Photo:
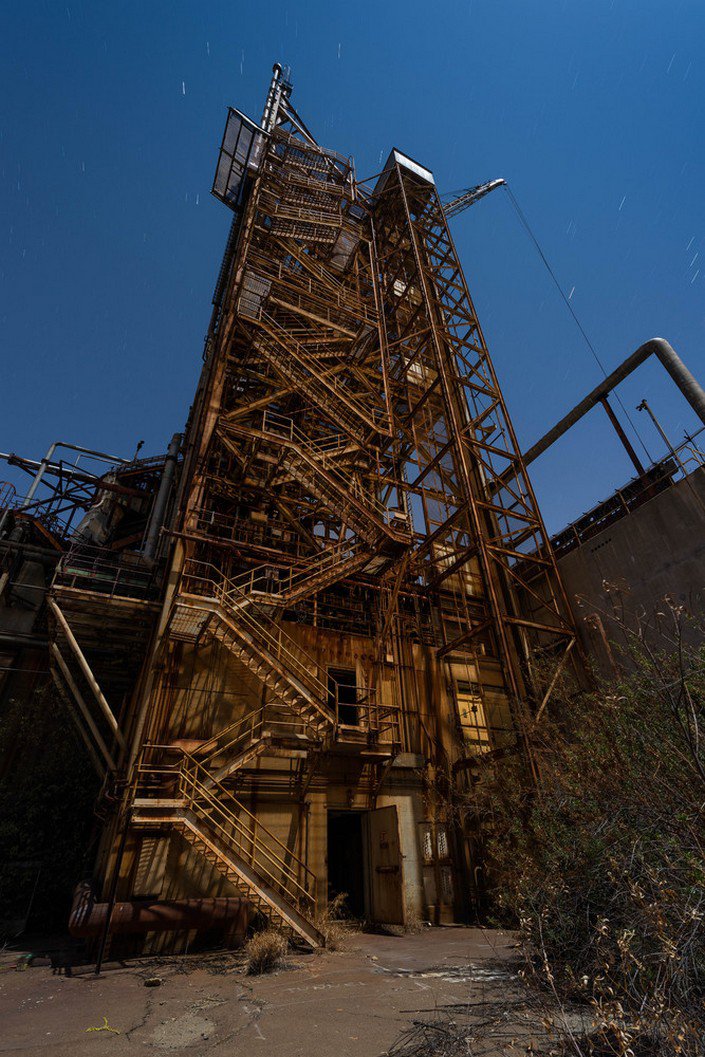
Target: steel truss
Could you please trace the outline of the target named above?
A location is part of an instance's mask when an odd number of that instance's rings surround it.
[[[189,428],[177,524],[173,593],[163,636],[154,651],[162,671],[148,702],[147,740],[131,787],[141,825],[172,825],[184,831],[215,867],[300,936],[315,940],[310,886],[292,909],[291,887],[273,885],[264,850],[273,837],[260,826],[247,854],[227,837],[228,825],[208,829],[208,812],[247,813],[233,794],[247,788],[250,768],[271,753],[288,757],[302,798],[326,752],[361,753],[373,803],[393,756],[410,740],[403,685],[413,643],[433,646],[458,707],[453,727],[461,734],[451,747],[424,737],[428,760],[454,762],[517,744],[523,710],[540,709],[576,640],[553,557],[431,175],[395,151],[375,187],[357,181],[351,161],[316,144],[289,102],[290,86],[275,73],[261,129],[231,110],[216,178],[216,192],[235,212],[206,346],[206,362]],[[260,682],[263,705],[208,737],[197,764],[184,749],[168,748],[173,691],[179,672],[179,643],[227,654]],[[376,637],[377,649],[354,696],[356,721],[345,721],[349,700],[292,633],[293,623]],[[168,812],[163,809],[176,776],[188,795]],[[198,709],[207,714],[209,689],[200,687]],[[381,684],[393,684],[393,703],[382,701]]]
[[[576,641],[569,608],[536,501],[432,177],[420,175],[395,151],[369,200],[379,251],[380,300],[385,304],[397,446],[408,480],[407,490],[417,530],[423,529],[415,553],[415,567],[438,606],[444,639],[438,655],[452,661],[464,660],[475,672],[482,656],[499,660],[504,689],[512,701],[538,709]]]

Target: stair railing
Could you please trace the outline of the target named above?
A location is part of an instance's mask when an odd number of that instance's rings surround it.
[[[392,738],[387,740],[394,741],[394,732],[398,726],[399,708],[395,705],[387,705],[380,702],[378,695],[378,688],[374,686],[358,685],[354,687],[335,683],[333,697],[336,716],[336,735],[339,740],[345,740],[345,729],[363,731],[376,737],[392,732]],[[341,719],[341,715],[348,718],[351,710],[356,711],[356,722],[351,723],[349,718]],[[343,699],[351,689],[355,691],[354,700]]]
[[[269,349],[282,360],[286,360],[286,366],[290,366],[294,363],[306,372],[305,382],[310,386],[321,384],[333,392],[344,403],[347,413],[357,419],[359,428],[363,423],[374,430],[387,433],[387,424],[373,421],[375,416],[368,416],[367,409],[360,405],[356,398],[352,396],[347,388],[335,376],[318,377],[309,365],[307,350],[284,328],[270,315],[262,309],[259,314],[259,323],[277,346],[276,350]],[[383,417],[381,411],[377,417]]]
[[[341,685],[331,675],[325,683],[314,673],[318,671],[318,662],[305,651],[270,617],[260,607],[232,604],[247,600],[247,596],[235,582],[227,578],[211,563],[190,558],[185,561],[182,577],[182,592],[216,601],[232,625],[243,625],[255,647],[263,643],[264,649],[272,655],[289,675],[294,677],[294,684],[303,690],[308,705],[314,707],[336,732],[339,725],[339,702]],[[380,730],[381,706],[377,704],[375,687],[355,686],[356,700],[353,704],[366,719],[365,729]]]
[[[262,429],[263,434],[285,440],[309,461],[313,461],[315,469],[322,470],[331,478],[336,486],[362,506],[371,509],[374,515],[387,527],[391,526],[398,515],[387,507],[375,496],[363,491],[358,483],[341,473],[338,464],[332,457],[349,445],[345,438],[327,439],[323,444],[311,440],[297,427],[290,417],[266,410],[263,412]]]
[[[248,714],[222,730],[207,742],[199,747],[200,764],[210,771],[218,757],[234,756],[260,741],[267,732],[281,738],[299,735],[313,742],[317,740],[316,733],[302,720],[297,717],[289,720],[271,718],[271,708],[266,706]]]
[[[308,654],[261,608],[245,605],[232,605],[247,599],[246,594],[235,584],[222,574],[218,568],[211,563],[188,558],[184,566],[182,592],[216,600],[230,622],[250,634],[254,645],[263,644],[265,648],[301,686],[306,695],[313,698],[312,702],[327,719],[333,720],[325,704],[327,697],[327,686],[317,677],[318,662]]]
[[[205,769],[200,763],[182,749],[179,763],[168,765],[159,760],[174,747],[150,744],[145,746],[138,761],[135,788],[138,797],[161,799],[166,784],[169,792],[174,791],[186,809],[191,809],[208,830],[227,850],[231,850],[254,871],[265,884],[284,897],[310,919],[316,917],[316,876],[303,861]]]
[[[353,564],[362,553],[362,547],[359,542],[346,544],[321,551],[319,555],[305,562],[301,561],[291,566],[281,566],[270,563],[260,565],[230,579],[230,584],[254,601],[270,602],[274,604],[282,604],[299,595],[302,589],[309,583],[315,586],[316,581],[340,568]]]

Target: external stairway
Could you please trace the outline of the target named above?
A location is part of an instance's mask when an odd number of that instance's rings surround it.
[[[289,573],[281,582],[274,581],[272,567],[259,568],[239,578],[228,579],[212,564],[189,559],[185,563],[180,590],[174,605],[171,634],[175,638],[194,643],[207,631],[245,665],[271,693],[272,699],[257,719],[235,724],[216,735],[209,753],[208,770],[221,779],[263,751],[261,744],[266,730],[270,743],[293,732],[285,727],[293,723],[296,745],[320,746],[334,741],[342,725],[338,721],[339,689],[333,680],[323,682],[318,673],[318,664],[277,622],[274,615],[282,604],[282,599],[304,590],[305,574]],[[390,709],[378,703],[375,688],[357,686],[355,706],[368,740],[375,743],[392,729]],[[388,752],[392,743],[385,742]]]
[[[314,947],[322,946],[324,940],[315,923],[317,913],[314,875],[303,862],[188,753],[182,752],[174,763],[172,746],[147,745],[144,749],[135,768],[131,824],[138,829],[152,829],[167,825],[177,830],[212,866],[238,889],[256,911],[262,914],[279,930]]]
[[[357,479],[342,469],[341,460],[349,456],[350,445],[347,439],[336,434],[327,440],[313,442],[306,437],[289,417],[265,411],[260,425],[256,428],[222,422],[221,427],[222,434],[253,439],[257,442],[254,455],[267,462],[276,461],[282,470],[320,500],[332,511],[361,539],[365,541],[373,552],[391,557],[398,555],[411,544],[411,536],[407,518],[403,512],[390,509],[361,486]]]
[[[261,309],[254,320],[260,329],[255,342],[256,349],[284,381],[310,400],[326,418],[331,418],[352,439],[365,447],[371,435],[388,435],[388,425],[385,414],[380,410],[378,414],[370,411],[369,398],[365,404],[343,382],[341,377],[321,370],[320,364],[312,363],[308,351],[268,313]]]
[[[332,732],[334,716],[327,703],[328,689],[318,678],[316,662],[277,624],[267,605],[245,590],[237,581],[228,579],[212,564],[190,559],[185,564],[180,591],[175,603],[172,621],[172,636],[183,641],[197,642],[206,628],[252,671],[271,692],[277,702],[284,705],[321,738]]]
[[[323,941],[315,925],[314,877],[307,867],[251,814],[224,783],[263,755],[298,759],[312,775],[319,752],[327,747],[354,754],[362,766],[387,767],[399,747],[395,708],[380,705],[375,688],[355,686],[352,706],[349,687],[341,688],[277,621],[287,608],[370,566],[377,574],[405,553],[412,539],[405,514],[388,509],[347,467],[366,451],[369,437],[386,433],[383,417],[365,407],[339,378],[306,363],[306,350],[258,306],[252,293],[248,317],[258,323],[257,349],[278,374],[335,422],[339,432],[324,440],[307,438],[290,418],[268,410],[254,428],[222,415],[217,428],[224,440],[248,441],[246,459],[263,460],[330,508],[351,536],[294,567],[268,562],[231,579],[212,563],[187,557],[170,617],[170,638],[197,644],[207,635],[219,642],[255,676],[268,692],[265,707],[241,718],[190,753],[177,745],[148,748],[139,765],[132,821],[139,826],[173,826],[277,926],[315,946]]]

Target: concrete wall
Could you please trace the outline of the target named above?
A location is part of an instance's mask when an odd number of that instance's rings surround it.
[[[624,659],[622,650],[629,638],[619,627],[623,622],[633,630],[648,623],[652,641],[667,647],[673,628],[672,614],[664,599],[667,595],[686,609],[685,638],[695,645],[705,640],[705,470],[701,468],[646,503],[559,560],[558,564],[584,642],[602,670],[607,672],[611,666],[599,628],[590,618],[594,613],[598,616],[619,660]]]

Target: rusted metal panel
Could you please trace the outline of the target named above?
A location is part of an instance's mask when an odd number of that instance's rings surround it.
[[[396,805],[391,805],[368,812],[369,849],[369,872],[370,876],[372,920],[379,923],[404,925],[405,921],[403,867]]]

